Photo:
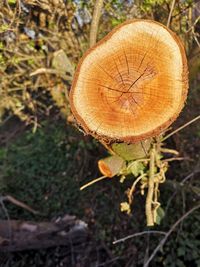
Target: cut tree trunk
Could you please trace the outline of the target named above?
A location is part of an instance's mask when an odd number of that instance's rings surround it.
[[[81,60],[76,71],[70,94],[70,103],[72,111],[77,121],[85,131],[100,140],[112,143],[117,142],[121,142],[134,143],[160,134],[176,119],[183,107],[187,95],[188,85],[188,73],[186,55],[181,41],[176,34],[163,25],[157,22],[148,20],[130,20],[117,27],[93,47],[87,51]]]

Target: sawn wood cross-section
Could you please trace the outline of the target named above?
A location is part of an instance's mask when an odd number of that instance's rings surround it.
[[[169,29],[157,22],[148,20],[131,20],[117,27],[92,48],[88,50],[81,60],[76,71],[70,94],[70,102],[72,111],[78,122],[87,133],[91,134],[97,138],[112,141],[136,142],[156,135],[160,133],[165,129],[176,119],[184,105],[187,94],[188,84],[188,79],[187,62],[183,46],[179,38]]]

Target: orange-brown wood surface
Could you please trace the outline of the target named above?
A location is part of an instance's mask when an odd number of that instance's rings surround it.
[[[109,141],[115,141],[136,142],[158,134],[168,127],[177,117],[184,105],[187,93],[188,85],[188,76],[186,56],[181,42],[175,34],[164,26],[156,22],[147,20],[133,20],[124,23],[116,28],[92,48],[88,50],[78,65],[75,75],[70,94],[70,102],[72,111],[78,122],[83,128],[87,132],[100,139],[102,138]]]

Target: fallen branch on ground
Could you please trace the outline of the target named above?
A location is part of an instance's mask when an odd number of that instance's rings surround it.
[[[34,249],[39,249],[52,247],[66,245],[76,244],[86,242],[88,237],[87,224],[73,216],[66,215],[62,218],[60,218],[53,222],[34,222],[30,221],[10,220],[0,220],[0,251],[3,252],[20,251]]]

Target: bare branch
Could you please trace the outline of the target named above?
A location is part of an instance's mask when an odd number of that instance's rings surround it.
[[[39,214],[41,213],[37,211],[32,208],[26,204],[20,201],[9,195],[6,196],[2,197],[0,197],[1,202],[2,201],[8,201],[15,205],[27,210],[30,212],[32,212],[34,214]]]
[[[40,68],[34,71],[35,72],[30,73],[30,76],[33,76],[41,74],[50,74],[61,75],[67,80],[71,81],[72,79],[72,77],[68,75],[64,74],[66,73],[61,73],[61,71],[54,69],[42,68]]]
[[[199,173],[200,171],[200,169],[197,169],[195,170],[184,178],[180,184],[180,185],[184,185],[185,183],[186,182],[191,178],[195,175],[193,174]]]
[[[149,234],[155,234],[166,235],[166,232],[161,231],[157,231],[151,230],[153,231],[145,231],[141,232],[126,236],[126,237],[119,239],[115,241],[113,241],[113,244],[117,244],[118,243],[123,242],[131,238],[144,235]]]
[[[169,134],[162,139],[162,141],[164,141],[176,133],[188,126],[199,119],[200,119],[200,115],[198,115],[198,116],[186,123],[180,127]]]
[[[170,26],[170,24],[172,16],[173,11],[175,4],[176,0],[173,0],[172,3],[170,11],[168,18],[167,25],[168,29]]]
[[[101,14],[101,10],[103,6],[103,0],[96,0],[93,14],[91,26],[90,35],[90,47],[91,47],[96,43],[98,28],[100,18]]]

